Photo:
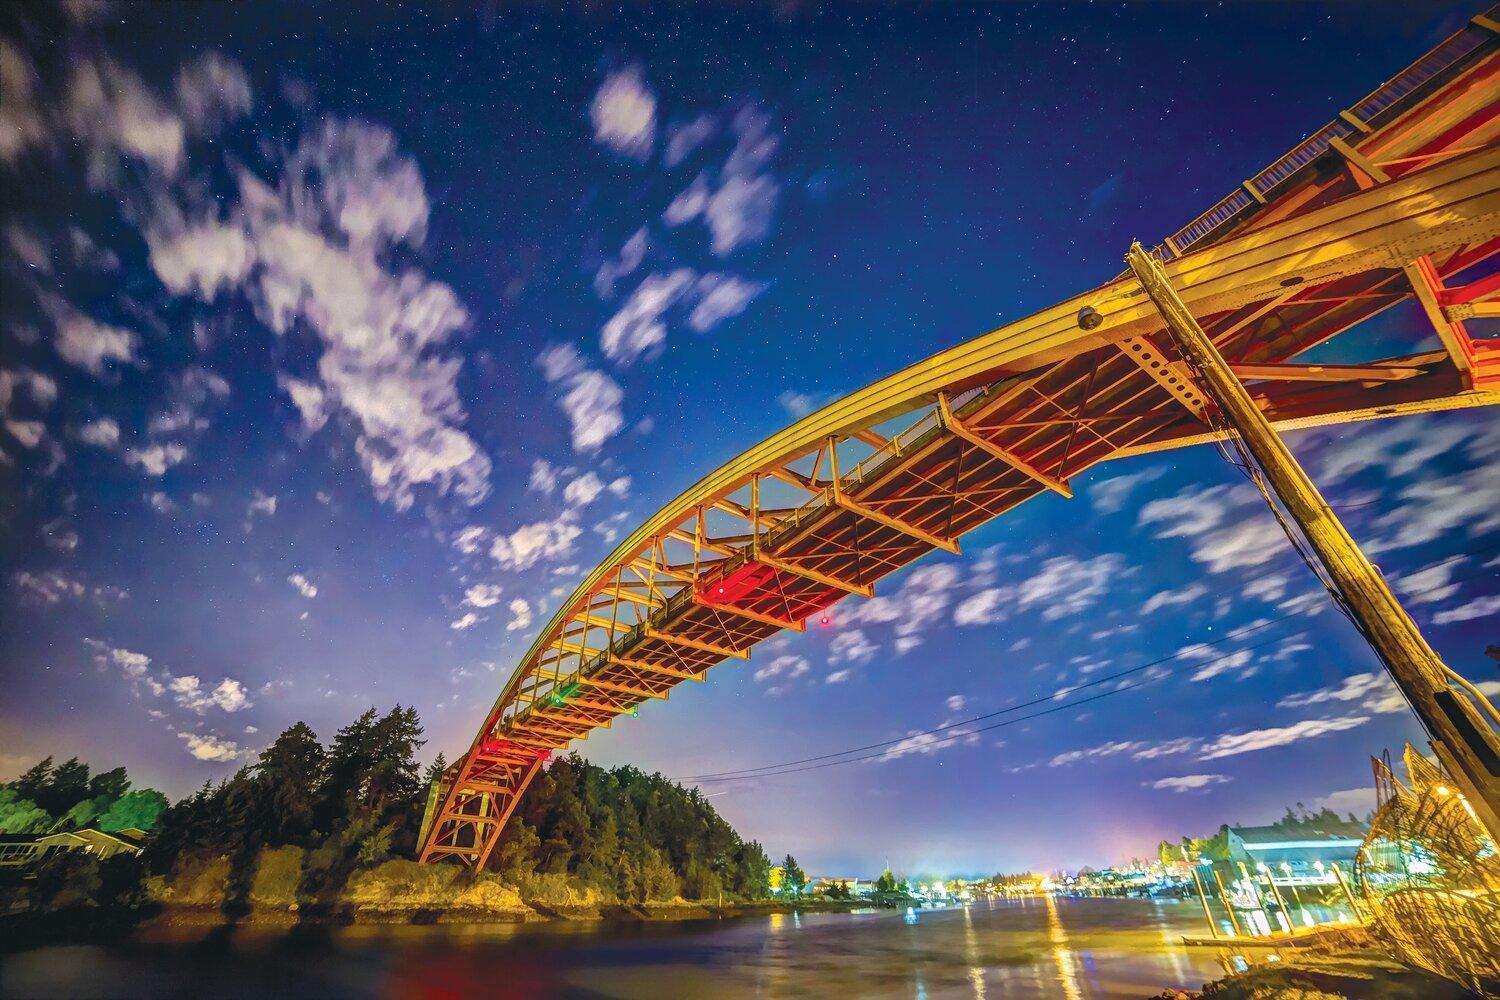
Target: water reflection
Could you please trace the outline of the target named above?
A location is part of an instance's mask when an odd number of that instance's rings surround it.
[[[1047,914],[1049,940],[1052,946],[1052,956],[1057,968],[1059,982],[1067,1000],[1080,1000],[1083,996],[1073,972],[1073,956],[1067,946],[1068,938],[1059,916],[1055,897],[1049,895],[1044,897]]]
[[[1055,998],[1093,1000],[1153,995],[1165,987],[1193,989],[1223,974],[1213,952],[1183,950],[1179,935],[1199,932],[1202,918],[1195,905],[1129,900],[984,901],[948,910],[879,911],[851,914],[779,914],[722,921],[623,924],[585,923],[492,927],[366,927],[296,939],[246,931],[205,942],[160,941],[115,947],[55,948],[5,955],[0,997],[187,995],[226,997],[273,995],[339,997],[493,996],[634,998],[660,1000],[668,997],[761,998],[797,997],[876,998]]]

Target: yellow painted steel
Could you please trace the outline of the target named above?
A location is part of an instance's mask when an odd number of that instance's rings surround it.
[[[848,436],[935,400],[939,394],[1020,372],[1147,332],[1157,320],[1154,307],[1133,277],[1125,276],[932,356],[810,414],[711,472],[645,521],[581,582],[538,636],[503,689],[492,715],[513,698],[534,661],[567,621],[575,617],[618,567],[634,563],[656,538],[690,518],[698,506],[732,505],[724,497],[748,483],[754,474],[813,452],[831,436]],[[1229,238],[1165,264],[1165,271],[1187,307],[1197,315],[1218,312],[1270,298],[1292,285],[1325,281],[1374,269],[1398,267],[1415,258],[1500,235],[1500,149],[1485,149],[1458,157],[1265,228]],[[1086,305],[1103,317],[1102,325],[1085,333],[1076,319]]]

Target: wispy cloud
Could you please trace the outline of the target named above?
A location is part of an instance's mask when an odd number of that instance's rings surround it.
[[[1204,791],[1211,787],[1231,782],[1232,778],[1219,774],[1193,774],[1163,778],[1142,783],[1148,788],[1171,791],[1179,793]]]
[[[575,451],[585,453],[597,451],[603,444],[619,432],[624,423],[621,408],[623,393],[618,384],[603,373],[586,365],[575,347],[569,344],[559,344],[549,348],[540,355],[537,362],[547,382],[561,391],[558,404],[570,421],[572,445]]]
[[[1221,736],[1206,745],[1199,759],[1210,760],[1282,747],[1293,743],[1355,728],[1369,721],[1369,716],[1359,715],[1322,719],[1309,719],[1286,726],[1265,728]]]

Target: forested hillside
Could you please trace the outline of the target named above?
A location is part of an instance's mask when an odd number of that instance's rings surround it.
[[[417,757],[426,740],[416,710],[397,706],[382,716],[370,708],[324,744],[305,723],[294,724],[229,779],[205,786],[173,805],[153,789],[131,791],[123,768],[94,775],[76,758],[55,767],[50,757],[0,789],[0,832],[34,834],[93,826],[106,830],[140,828],[150,835],[143,855],[99,861],[80,852],[57,853],[43,864],[39,879],[12,880],[5,909],[34,911],[87,902],[132,906],[174,903],[241,913],[265,906],[305,913],[351,905],[440,908],[452,899],[510,900],[556,905],[634,904],[682,899],[718,902],[760,899],[769,895],[770,864],[760,844],[744,841],[699,793],[628,766],[606,771],[573,754],[556,760],[533,782],[491,860],[485,885],[448,868],[420,869],[411,862],[429,785],[444,768],[441,756],[424,770]]]

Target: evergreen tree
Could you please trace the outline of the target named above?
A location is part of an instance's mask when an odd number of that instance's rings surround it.
[[[782,864],[783,872],[783,893],[800,897],[808,881],[806,873],[802,870],[793,855],[787,854]]]
[[[117,767],[111,770],[94,775],[88,782],[88,796],[95,800],[103,799],[106,803],[105,808],[125,794],[131,786],[125,767]]]
[[[254,771],[267,817],[266,842],[274,846],[286,844],[307,844],[312,836],[317,816],[318,797],[326,779],[327,757],[313,730],[304,723],[299,722],[284,731],[260,755]]]
[[[47,784],[39,790],[36,800],[37,804],[54,816],[62,816],[81,801],[89,797],[89,767],[74,757],[61,764],[53,771]]]
[[[19,799],[26,799],[35,802],[50,783],[53,771],[54,758],[50,755],[26,771],[9,786],[15,791]]]

